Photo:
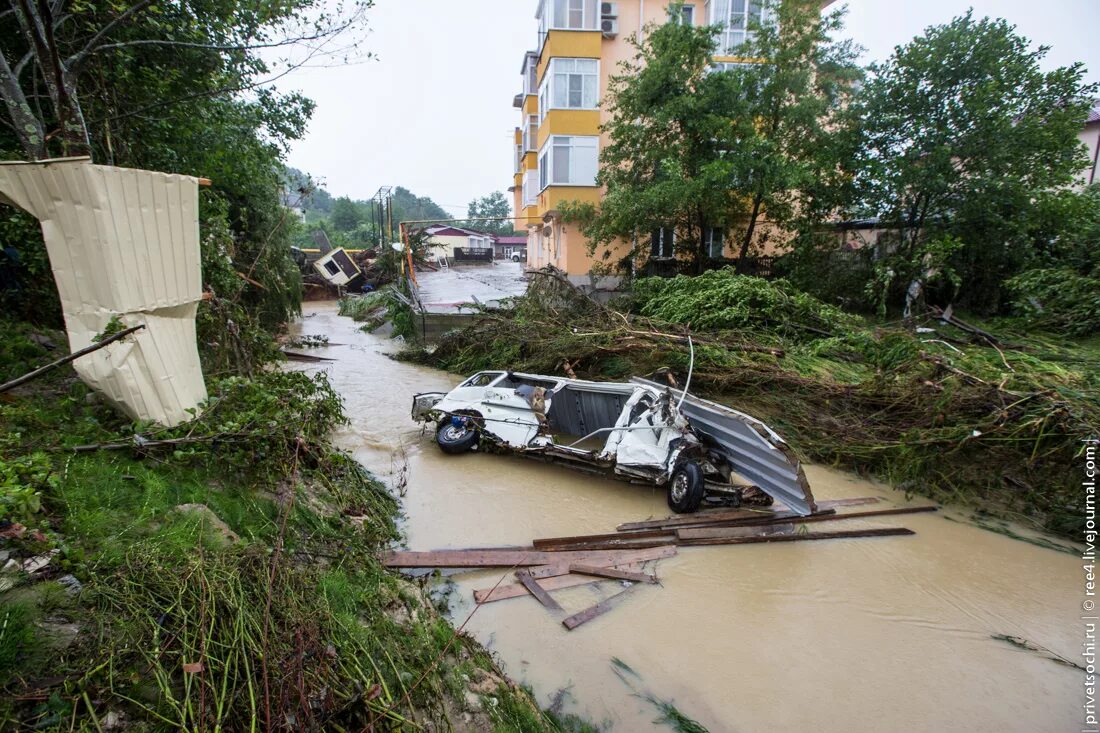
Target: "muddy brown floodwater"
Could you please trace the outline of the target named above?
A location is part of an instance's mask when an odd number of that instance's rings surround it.
[[[714,731],[1081,731],[1084,673],[991,638],[994,633],[1022,637],[1075,661],[1081,661],[1080,560],[946,518],[963,514],[949,511],[864,521],[867,526],[905,525],[918,533],[909,537],[763,545],[687,548],[656,566],[662,586],[637,588],[619,607],[570,633],[532,597],[481,606],[466,627],[499,658],[511,677],[532,687],[544,706],[566,689],[565,708],[618,731],[662,730],[648,692]],[[620,522],[668,515],[663,494],[656,490],[597,478],[519,458],[473,454],[447,457],[408,417],[415,392],[448,390],[460,380],[454,375],[392,361],[385,355],[399,347],[391,341],[362,333],[330,303],[306,303],[297,333],[325,335],[340,345],[310,351],[337,360],[308,370],[326,369],[343,397],[352,423],[337,436],[338,443],[391,485],[403,485],[409,549],[528,544],[533,538],[613,531]],[[877,495],[889,506],[907,504],[902,493],[844,472],[808,465],[807,473],[817,499]],[[472,589],[494,586],[502,571],[453,575],[452,619],[461,624],[473,607]],[[616,590],[584,587],[554,593],[570,614]],[[638,674],[633,691],[614,673],[612,658],[620,659]]]

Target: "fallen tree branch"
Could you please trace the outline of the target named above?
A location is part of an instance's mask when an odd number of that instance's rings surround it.
[[[105,347],[145,327],[143,323],[117,333],[100,341],[57,360],[15,379],[0,385],[0,393],[8,391],[86,355]]]

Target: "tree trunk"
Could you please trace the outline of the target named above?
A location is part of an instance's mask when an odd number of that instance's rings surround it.
[[[17,77],[5,57],[0,52],[0,94],[10,115],[17,138],[26,156],[32,160],[42,159],[46,157],[45,134],[42,123],[34,114],[19,84]]]
[[[61,58],[54,34],[54,21],[48,4],[44,2],[35,3],[30,0],[17,0],[13,8],[39,67],[56,115],[63,149],[65,155],[89,155],[91,151],[90,140],[76,88],[76,79]]]
[[[738,256],[737,265],[737,272],[740,274],[745,274],[746,258],[752,242],[759,213],[763,197],[763,193],[757,193],[754,198],[753,205],[745,235],[741,244]]]

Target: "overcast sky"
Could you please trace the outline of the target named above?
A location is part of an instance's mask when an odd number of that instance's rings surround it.
[[[512,185],[513,163],[512,134],[520,116],[510,103],[520,88],[520,68],[524,53],[536,43],[535,0],[375,0],[366,46],[378,59],[346,67],[300,70],[278,82],[281,90],[299,89],[318,104],[306,136],[293,146],[288,163],[321,179],[329,193],[367,199],[382,185],[400,185],[430,197],[454,215],[463,215],[471,199]],[[1089,69],[1088,80],[1100,80],[1100,0],[973,0],[974,14],[1005,17],[1034,43],[1052,46],[1047,62],[1049,68],[1082,60]],[[946,22],[969,6],[957,0],[922,0],[910,3],[887,0],[849,0],[845,33],[867,49],[865,61],[880,60],[929,25]]]

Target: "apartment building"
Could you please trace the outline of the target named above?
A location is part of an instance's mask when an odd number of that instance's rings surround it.
[[[599,104],[619,63],[633,56],[634,50],[627,38],[633,33],[643,36],[646,24],[671,21],[723,26],[714,60],[716,67],[745,61],[736,54],[748,34],[749,20],[760,13],[761,0],[692,0],[683,4],[675,19],[670,17],[669,0],[622,0],[613,3],[594,0],[540,0],[537,11],[537,49],[526,53],[521,64],[522,90],[513,101],[521,116],[514,133],[515,168],[513,192],[517,231],[526,232],[529,267],[555,266],[565,271],[576,284],[588,283],[590,270],[597,260],[588,255],[586,240],[576,227],[563,223],[558,213],[560,202],[572,200],[598,202],[602,194],[596,183],[599,151],[608,139],[599,132],[606,115]],[[720,237],[715,244],[719,251],[724,247]]]

